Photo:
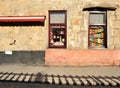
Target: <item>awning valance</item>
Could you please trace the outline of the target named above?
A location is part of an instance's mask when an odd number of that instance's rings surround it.
[[[0,22],[44,22],[45,20],[45,16],[0,16]]]

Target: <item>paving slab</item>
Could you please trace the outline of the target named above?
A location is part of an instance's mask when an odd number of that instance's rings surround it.
[[[42,66],[32,66],[17,64],[3,64],[5,65],[0,65],[0,72],[6,72],[21,73],[32,73],[36,74],[40,72],[40,73],[44,74],[48,74],[52,75],[50,74],[59,75],[63,75],[70,76],[68,75],[77,76],[75,75],[80,76],[84,76],[82,75],[87,76],[91,75],[98,76],[119,76],[120,74],[120,66],[90,66],[74,67],[58,67]]]

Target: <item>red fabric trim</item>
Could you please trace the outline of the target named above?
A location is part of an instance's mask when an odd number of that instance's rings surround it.
[[[0,16],[0,22],[44,22],[45,20],[45,16]]]

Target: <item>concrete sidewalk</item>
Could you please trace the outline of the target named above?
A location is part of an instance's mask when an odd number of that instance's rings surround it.
[[[43,74],[47,74],[52,75],[50,74],[59,75],[57,74],[62,75],[70,76],[69,75],[75,76],[77,75],[80,76],[84,76],[82,75],[87,76],[91,75],[98,76],[120,76],[120,67],[118,66],[95,66],[79,67],[57,67],[41,66],[32,66],[17,64],[8,64],[6,65],[0,65],[0,72],[8,72],[19,73],[23,72],[24,73],[32,73],[37,74],[39,72]]]

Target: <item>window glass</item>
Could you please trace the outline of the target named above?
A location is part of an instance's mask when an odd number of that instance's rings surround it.
[[[63,13],[51,13],[50,16],[50,23],[65,23],[65,14]]]
[[[102,26],[91,26],[89,30],[89,42],[91,47],[100,46],[104,46],[104,27]]]
[[[90,14],[90,24],[104,24],[104,14]]]
[[[107,29],[106,22],[105,16],[106,18],[106,13],[105,12],[101,13],[99,12],[98,14],[98,11],[96,12],[92,13],[94,12],[90,13],[89,18],[89,30],[88,35],[89,39],[88,37],[89,41],[88,39],[89,43],[88,41],[89,45],[90,48],[98,47],[102,47],[106,48],[107,46],[106,42],[107,44],[106,40],[107,41],[106,37],[107,35],[107,31],[106,33]]]
[[[66,11],[51,11],[53,12],[49,12],[49,17],[50,15],[49,20],[50,20],[49,27],[49,47],[52,48],[66,48]]]

